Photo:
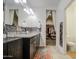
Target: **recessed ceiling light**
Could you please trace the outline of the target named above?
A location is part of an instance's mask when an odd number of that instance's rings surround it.
[[[16,2],[14,3],[19,3],[19,0],[13,0]]]
[[[22,3],[27,3],[27,1],[25,0],[21,0],[24,2]]]

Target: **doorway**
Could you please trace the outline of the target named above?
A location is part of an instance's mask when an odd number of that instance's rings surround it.
[[[53,10],[46,10],[46,45],[53,45],[51,46],[56,45],[56,34],[55,27],[53,22],[54,18],[53,17],[53,12],[52,14]]]
[[[66,40],[66,48],[67,54],[73,58],[74,59],[76,58],[76,6],[75,1],[76,0],[72,1],[71,2],[67,7],[65,10],[66,16],[66,21],[65,19],[66,25],[66,34],[65,32],[66,38],[65,36]]]

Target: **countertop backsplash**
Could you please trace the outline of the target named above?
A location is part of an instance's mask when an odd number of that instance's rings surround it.
[[[34,27],[18,27],[19,30],[17,30],[17,27],[12,25],[8,25],[6,24],[3,28],[3,33],[10,32],[25,32],[29,31],[29,32],[33,31],[37,31],[40,32],[40,28]]]

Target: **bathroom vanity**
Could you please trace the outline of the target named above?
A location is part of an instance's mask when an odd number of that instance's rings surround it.
[[[32,59],[33,58],[35,53],[37,50],[39,46],[40,40],[40,33],[32,32],[25,34],[20,33],[22,34],[16,34],[16,35],[15,37],[13,33],[10,34],[10,32],[8,36],[7,34],[8,38],[6,38],[5,42],[4,40],[3,49],[3,53],[4,59]]]

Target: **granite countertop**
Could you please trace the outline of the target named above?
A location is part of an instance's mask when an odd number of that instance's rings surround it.
[[[29,33],[25,32],[8,32],[8,33],[7,37],[9,38],[4,38],[3,41],[3,43],[9,42],[22,38],[30,38],[39,34],[41,33],[39,32],[34,31],[32,32],[27,32]]]

